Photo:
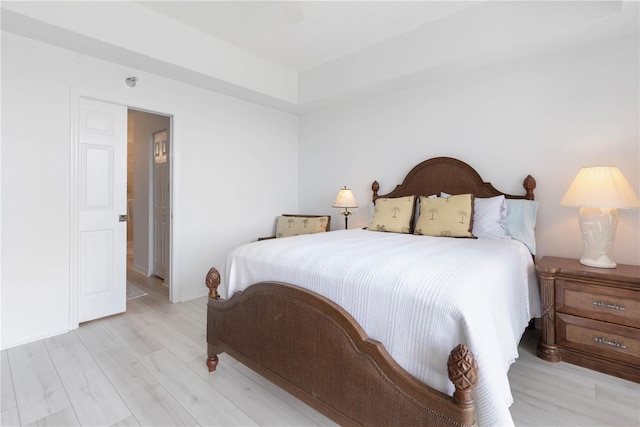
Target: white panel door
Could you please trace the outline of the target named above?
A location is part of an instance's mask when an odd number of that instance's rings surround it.
[[[168,156],[169,144],[168,131],[164,130],[153,134],[154,157],[153,178],[153,275],[167,280],[167,276],[169,267],[169,229],[170,225],[169,216],[169,198],[170,194],[169,169],[169,154]]]
[[[79,142],[79,220],[78,241],[79,253],[78,260],[79,277],[78,321],[82,322],[122,312],[126,310],[126,221],[127,115],[127,107],[98,101],[81,98],[79,102],[78,132]]]

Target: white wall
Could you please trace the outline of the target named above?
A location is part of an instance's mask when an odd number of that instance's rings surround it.
[[[558,206],[561,197],[580,167],[592,164],[617,164],[639,194],[639,48],[637,35],[542,57],[518,60],[444,78],[423,86],[393,92],[298,117],[62,49],[9,33],[2,33],[2,200],[2,307],[2,349],[66,331],[69,327],[70,96],[84,95],[173,116],[174,134],[173,254],[172,271],[179,301],[206,294],[202,279],[211,265],[222,266],[228,250],[271,231],[274,217],[282,212],[333,213],[333,229],[343,227],[343,219],[330,207],[340,186],[351,186],[361,206],[350,222],[351,227],[364,225],[372,180],[378,179],[383,193],[391,190],[417,162],[439,155],[454,156],[469,163],[503,192],[519,193],[521,180],[530,172],[538,181],[537,199],[541,204],[537,230],[539,255],[580,256],[581,248],[576,209]],[[622,217],[613,254],[617,262],[640,264],[639,217]],[[125,85],[124,79],[132,74],[141,78],[135,90]]]
[[[173,254],[172,271],[177,300],[184,300],[205,294],[204,278],[209,266],[222,266],[228,250],[272,230],[273,218],[284,210],[295,211],[298,205],[297,164],[297,117],[166,79],[81,55],[9,33],[2,32],[2,192],[2,274],[1,279],[2,303],[2,349],[67,331],[69,327],[70,173],[70,93],[88,96],[145,110],[162,112],[173,116],[174,134]],[[130,88],[123,83],[130,74],[140,77],[137,88]]]
[[[360,205],[350,221],[350,227],[364,226],[371,196],[371,181],[378,180],[383,194],[392,190],[418,162],[436,156],[454,156],[474,166],[482,177],[504,192],[522,194],[521,182],[528,173],[537,179],[536,199],[540,202],[537,229],[538,256],[548,255],[578,257],[582,254],[582,243],[577,221],[578,209],[558,206],[562,197],[580,167],[597,164],[618,165],[636,192],[640,195],[639,108],[639,57],[638,34],[631,36],[545,56],[518,60],[446,77],[420,87],[396,91],[324,110],[303,115],[300,120],[300,211],[333,214],[333,228],[343,228],[344,221],[331,206],[339,188],[345,184],[351,187]],[[612,257],[619,263],[640,264],[640,220],[636,209],[620,220]]]

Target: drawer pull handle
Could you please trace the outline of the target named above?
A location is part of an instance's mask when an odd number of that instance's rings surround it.
[[[593,337],[593,341],[615,347],[617,348],[626,349],[626,345],[619,343],[618,342],[614,340],[614,341],[607,340],[606,338],[599,338]]]
[[[614,304],[610,304],[599,301],[594,301],[592,304],[599,307],[603,307],[617,310],[622,311],[626,310],[625,309],[625,307]]]

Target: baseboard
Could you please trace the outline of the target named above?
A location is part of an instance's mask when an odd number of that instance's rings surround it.
[[[204,286],[203,285],[203,290],[195,292],[191,292],[185,295],[181,295],[180,297],[180,301],[177,302],[183,302],[203,297],[208,295],[208,289]]]
[[[8,343],[2,342],[2,345],[0,347],[0,351],[8,350],[8,349],[39,341],[60,335],[68,333],[72,330],[67,328],[59,331],[53,332],[49,332],[43,335],[41,335],[25,340],[21,340],[16,342],[12,342]]]
[[[134,264],[132,264],[130,268],[136,272],[146,277],[150,277],[151,275],[146,267],[144,267]]]

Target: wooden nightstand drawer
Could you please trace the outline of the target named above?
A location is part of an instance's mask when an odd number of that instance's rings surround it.
[[[578,317],[562,313],[557,313],[557,345],[598,354],[605,357],[640,366],[640,329],[626,327],[605,322]]]
[[[624,325],[640,329],[640,292],[626,290],[563,279],[556,279],[556,311]]]
[[[640,266],[619,264],[615,269],[597,268],[582,265],[578,260],[554,257],[544,257],[535,265],[540,282],[543,309],[541,324],[541,336],[537,351],[539,357],[552,362],[565,361],[640,383]]]

